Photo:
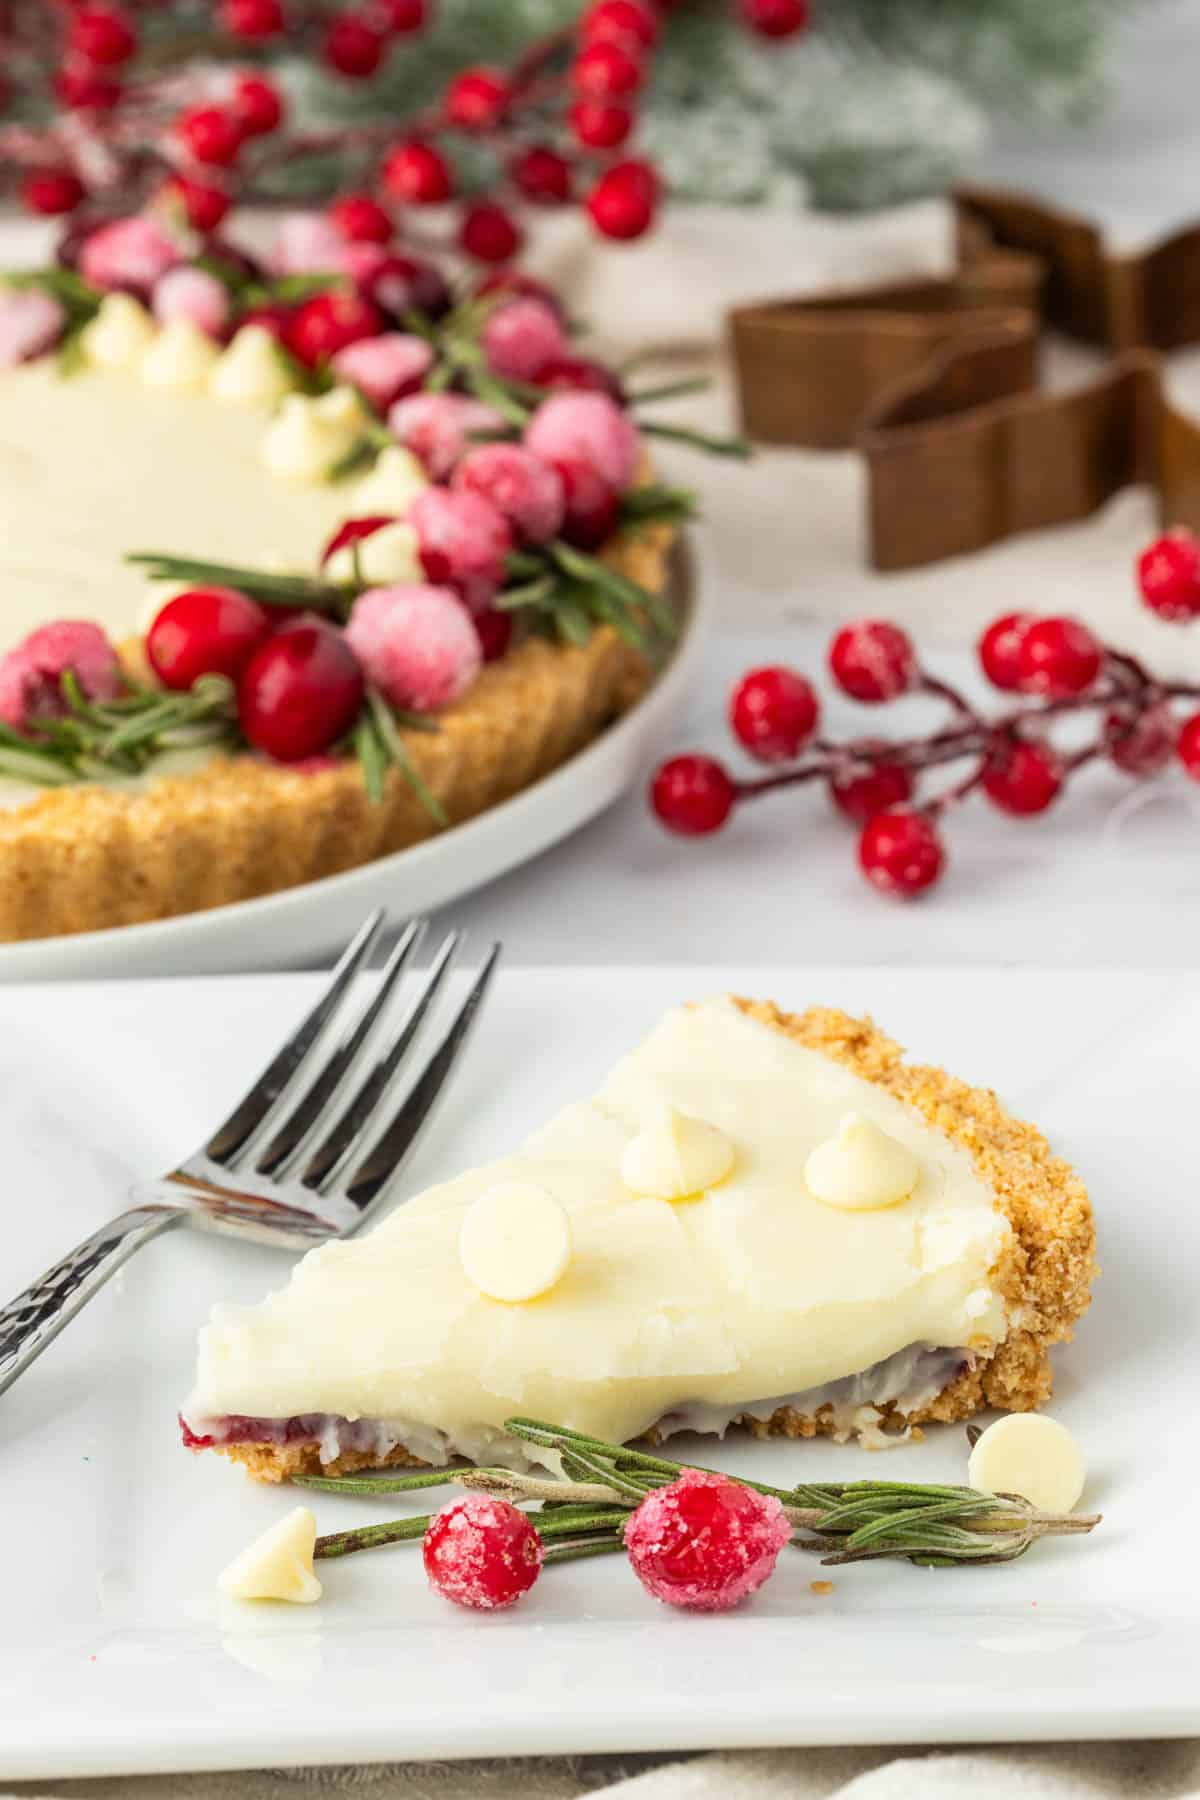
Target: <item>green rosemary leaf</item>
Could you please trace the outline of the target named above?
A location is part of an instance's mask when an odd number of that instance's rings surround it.
[[[69,379],[84,372],[88,366],[88,358],[83,339],[82,326],[67,330],[60,342],[55,355],[55,369],[60,378]]]
[[[374,805],[379,804],[383,797],[388,760],[386,751],[380,740],[371,717],[365,714],[359,719],[353,734],[354,749],[362,768],[364,781],[369,801]]]
[[[586,645],[591,635],[591,621],[587,608],[575,594],[564,590],[556,596],[550,607],[554,623],[559,635],[565,642],[579,646]]]
[[[294,1484],[320,1491],[350,1495],[379,1495],[413,1491],[448,1485],[454,1482],[458,1471],[450,1468],[403,1474],[354,1475],[345,1477],[299,1476],[290,1477]]]
[[[125,561],[143,567],[151,580],[200,583],[231,586],[268,605],[300,607],[341,618],[346,616],[358,590],[352,585],[330,583],[303,576],[279,574],[154,551],[136,551],[126,555]]]
[[[663,637],[674,638],[678,633],[678,625],[671,610],[660,597],[643,588],[603,561],[559,540],[549,546],[549,553],[557,565],[581,584],[607,593],[636,622],[640,613],[645,613]]]
[[[370,436],[362,436],[326,470],[325,480],[335,484],[364,472],[375,464],[380,449]]]
[[[543,1563],[548,1565],[579,1560],[595,1556],[624,1553],[624,1544],[622,1539],[614,1534],[605,1534],[600,1536],[583,1538],[576,1542],[556,1543],[547,1546],[544,1552]]]
[[[695,516],[698,509],[698,497],[690,490],[670,487],[660,484],[646,484],[627,491],[621,500],[620,513],[622,527],[627,530],[634,530],[655,524],[682,523]]]
[[[418,800],[438,826],[444,828],[449,824],[449,819],[439,800],[432,793],[415,768],[399,735],[393,715],[382,695],[374,687],[367,690],[367,711],[386,757],[408,784]]]
[[[467,374],[468,385],[478,399],[493,407],[508,423],[520,429],[527,423],[531,413],[530,407],[517,399],[508,385],[482,369],[472,369]]]
[[[377,1525],[360,1527],[337,1533],[317,1537],[314,1554],[317,1559],[330,1559],[393,1543],[423,1539],[431,1522],[431,1515],[426,1515]]]
[[[589,595],[587,603],[596,617],[612,626],[622,640],[634,649],[647,652],[651,647],[646,633],[636,621],[636,617],[616,602],[611,595],[596,587]]]
[[[41,786],[53,787],[71,784],[77,778],[70,767],[47,756],[40,755],[33,749],[16,749],[3,742],[0,746],[0,774],[6,778]]]
[[[264,284],[265,298],[288,304],[299,303],[323,293],[336,290],[348,291],[350,286],[349,278],[339,272],[292,274],[274,278]]]
[[[697,376],[654,384],[643,389],[627,390],[626,397],[627,403],[632,409],[647,404],[694,395],[711,390],[712,384],[711,377]]]
[[[685,427],[639,419],[638,427],[642,434],[699,448],[710,454],[741,460],[748,460],[754,453],[747,439],[740,437],[718,437]]]
[[[501,610],[518,610],[525,607],[542,606],[553,600],[556,584],[553,576],[547,575],[535,580],[502,590],[495,598],[494,605]]]

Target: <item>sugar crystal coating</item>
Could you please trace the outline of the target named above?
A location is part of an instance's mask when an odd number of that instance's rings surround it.
[[[542,1569],[543,1551],[540,1537],[528,1517],[510,1502],[474,1491],[444,1507],[433,1520],[423,1542],[424,1565],[431,1585],[446,1599],[472,1610],[494,1610],[510,1606],[532,1587]]]
[[[757,1590],[773,1571],[779,1552],[791,1538],[791,1526],[778,1499],[758,1493],[721,1474],[687,1468],[674,1482],[651,1493],[632,1514],[625,1528],[625,1541],[632,1566],[647,1591],[666,1604],[696,1610],[728,1610]]]

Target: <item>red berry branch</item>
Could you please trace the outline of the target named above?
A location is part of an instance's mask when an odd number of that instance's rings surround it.
[[[435,26],[433,0],[221,0],[197,29],[194,7],[179,10],[189,31],[188,60],[164,66],[161,34],[144,29],[143,14],[170,12],[162,0],[124,0],[124,5],[72,0],[9,0],[0,7],[0,117],[6,94],[19,92],[35,123],[0,125],[0,197],[10,190],[34,213],[99,220],[165,199],[201,234],[216,230],[232,204],[276,199],[271,179],[286,163],[334,155],[352,183],[330,214],[350,242],[386,242],[406,211],[461,199],[457,246],[483,263],[505,263],[522,247],[521,209],[581,204],[602,237],[636,239],[652,227],[660,200],[660,180],[649,161],[626,154],[672,0],[593,0],[574,25],[537,40],[507,69],[484,63],[461,69],[421,113],[403,120],[390,115],[318,132],[293,128],[282,88],[264,70],[277,51],[307,60],[347,83],[365,83],[382,72],[398,45]],[[768,39],[791,36],[808,24],[808,0],[729,0],[746,26]],[[493,174],[481,190],[460,197],[453,142],[464,133],[491,150]]]
[[[1072,774],[1101,760],[1137,779],[1159,776],[1175,758],[1191,778],[1200,781],[1200,710],[1178,717],[1175,702],[1200,702],[1200,685],[1157,679],[1138,658],[1103,644],[1087,626],[1073,618],[1010,613],[990,624],[976,647],[983,672],[995,688],[1018,699],[990,719],[950,683],[924,669],[908,633],[891,622],[866,618],[838,630],[828,650],[828,672],[839,691],[863,705],[883,705],[905,694],[922,693],[945,702],[947,719],[927,735],[889,741],[873,734],[835,743],[818,735],[821,703],[805,676],[785,667],[760,667],[744,675],[731,694],[728,717],[734,737],[759,763],[784,766],[758,778],[738,779],[713,757],[694,753],[662,763],[651,783],[650,802],[662,825],[683,836],[701,836],[723,827],[739,805],[779,790],[819,783],[838,810],[859,828],[858,860],[865,877],[883,893],[911,899],[937,882],[947,859],[939,822],[951,808],[976,793],[1012,817],[1035,817],[1054,805]],[[1177,529],[1154,541],[1137,561],[1142,602],[1161,619],[1180,624],[1200,618],[1200,538]],[[1049,727],[1068,715],[1092,716],[1095,732],[1084,746],[1067,751],[1055,746]],[[919,790],[930,771],[951,769],[953,784],[922,800]]]

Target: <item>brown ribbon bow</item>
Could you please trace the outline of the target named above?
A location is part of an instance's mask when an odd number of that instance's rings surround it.
[[[1082,519],[1132,482],[1153,486],[1163,521],[1200,527],[1200,424],[1170,403],[1160,353],[1200,340],[1200,226],[1188,228],[1136,256],[1112,255],[1095,225],[1021,196],[970,188],[955,195],[960,265],[952,277],[741,307],[730,315],[744,431],[762,441],[821,448],[859,447],[868,462],[870,560],[881,570],[899,570],[980,548],[1014,533]],[[1038,387],[1037,340],[1043,323],[1115,352],[1101,376],[1066,393]]]

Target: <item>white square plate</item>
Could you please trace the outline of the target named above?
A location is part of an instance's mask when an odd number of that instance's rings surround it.
[[[417,1552],[403,1545],[328,1567],[324,1602],[308,1610],[218,1602],[214,1577],[230,1556],[291,1503],[281,1491],[254,1487],[220,1459],[183,1453],[174,1415],[190,1384],[195,1331],[216,1298],[254,1299],[287,1274],[281,1254],[180,1232],[147,1248],[0,1402],[0,1488],[5,1548],[0,1630],[0,1779],[489,1754],[815,1743],[885,1743],[1185,1734],[1200,1731],[1194,1498],[1200,1466],[1193,1421],[1200,1344],[1196,1033],[1200,975],[1174,974],[783,969],[518,971],[500,979],[457,1083],[404,1183],[408,1192],[505,1146],[594,1081],[674,1001],[728,989],[870,1011],[916,1055],[997,1088],[1086,1173],[1096,1202],[1105,1274],[1077,1342],[1060,1353],[1055,1413],[1080,1436],[1092,1470],[1086,1499],[1106,1515],[1092,1539],[1043,1545],[1014,1566],[938,1572],[877,1563],[836,1570],[831,1596],[811,1595],[816,1561],[792,1554],[753,1603],[734,1615],[699,1619],[658,1608],[616,1558],[553,1569],[512,1614],[459,1614],[426,1589]],[[3,1282],[12,1292],[122,1203],[125,1181],[185,1153],[233,1100],[313,994],[313,976],[6,990],[0,997],[0,1164],[4,1197]],[[852,1447],[730,1443],[691,1452],[777,1482],[886,1472]],[[887,1455],[886,1476],[962,1481],[966,1448],[961,1427]],[[322,1530],[402,1510],[402,1502],[318,1500]]]

